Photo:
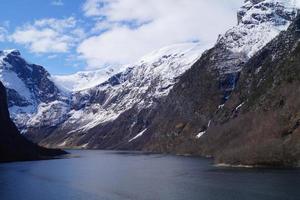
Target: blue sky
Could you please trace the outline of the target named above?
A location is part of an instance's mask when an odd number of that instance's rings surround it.
[[[42,65],[52,74],[68,74],[84,70],[105,69],[110,66],[114,67],[133,62],[152,50],[176,43],[192,41],[198,41],[203,44],[212,43],[216,40],[218,34],[224,32],[236,23],[236,11],[242,1],[235,0],[129,0],[6,0],[1,0],[0,31],[0,49],[18,49],[24,57],[30,62]]]

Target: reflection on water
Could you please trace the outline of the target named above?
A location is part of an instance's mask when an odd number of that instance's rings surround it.
[[[72,155],[69,159],[3,164],[0,165],[0,199],[7,200],[27,199],[32,200],[70,200],[121,200],[125,199],[148,200],[154,200],[158,199],[169,200],[187,200],[191,199],[200,200],[232,200],[237,199],[266,200],[299,199],[300,195],[300,170],[241,169],[233,169],[217,168],[213,166],[210,160],[198,158],[171,156],[155,154],[143,154],[135,152],[84,151],[71,151]]]

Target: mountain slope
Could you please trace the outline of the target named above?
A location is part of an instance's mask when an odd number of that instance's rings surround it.
[[[149,143],[143,149],[149,151],[167,152],[185,154],[202,154],[200,146],[201,138],[206,135],[211,123],[214,114],[220,110],[231,96],[232,91],[236,88],[240,75],[240,72],[253,54],[258,52],[262,48],[282,31],[286,30],[296,16],[295,9],[284,6],[292,5],[292,1],[286,1],[267,0],[263,1],[245,1],[244,5],[239,12],[239,24],[220,37],[215,47],[206,52],[180,79],[168,96],[161,104],[159,108],[160,112],[156,114],[155,119],[146,133],[152,136]]]
[[[174,75],[174,70],[182,68],[180,63],[186,61],[177,54],[157,53],[159,59],[152,59],[157,56],[148,56],[152,62],[140,62],[137,67],[129,68],[123,73],[118,74],[96,88],[75,95],[75,102],[86,102],[78,107],[86,107],[78,112],[75,108],[73,115],[50,136],[40,143],[44,145],[65,146],[77,146],[85,148],[126,149],[143,149],[152,151],[182,153],[197,153],[199,150],[197,146],[200,138],[206,133],[214,114],[229,98],[239,79],[240,72],[245,64],[249,59],[282,31],[286,30],[297,14],[292,0],[281,1],[277,0],[265,0],[263,1],[246,1],[238,13],[238,25],[227,32],[219,38],[215,47],[205,53],[197,63],[189,70],[190,66],[186,67],[178,76]],[[171,79],[168,81],[168,74],[171,70]],[[75,126],[80,128],[76,130],[71,128]],[[165,49],[160,51],[169,51]],[[177,47],[173,49],[181,49]]]
[[[66,153],[59,150],[52,150],[43,148],[36,145],[30,142],[21,136],[17,128],[14,124],[10,119],[7,104],[5,88],[0,81],[0,131],[1,129],[0,138],[0,162],[18,161],[29,160],[34,160],[50,158],[54,156],[60,155]]]
[[[26,132],[27,127],[37,123],[38,127],[48,123],[49,117],[42,118],[38,121],[35,120],[36,113],[40,113],[46,105],[52,107],[58,104],[66,104],[68,100],[67,95],[62,93],[50,79],[50,74],[41,66],[29,63],[21,57],[20,51],[15,50],[8,50],[4,51],[0,51],[0,81],[2,81],[8,92],[8,104],[11,117],[22,132]]]
[[[269,44],[259,53],[252,58],[245,66],[240,79],[239,85],[228,102],[225,104],[224,108],[215,115],[205,137],[203,137],[201,146],[203,154],[213,155],[218,163],[225,163],[235,165],[260,165],[283,166],[300,166],[300,117],[299,91],[300,77],[300,47],[299,43],[300,35],[300,18],[298,18],[287,31],[283,33]]]
[[[61,89],[73,92],[84,90],[97,86],[104,82],[112,76],[115,72],[112,68],[108,70],[102,70],[86,71],[78,72],[74,74],[68,75],[56,75],[52,77],[52,79]]]
[[[197,43],[188,43],[167,47],[151,53],[143,58],[135,64],[128,67],[125,71],[115,75],[110,78],[105,82],[93,88],[73,93],[72,100],[72,108],[69,114],[69,118],[65,121],[48,137],[40,142],[45,146],[59,146],[74,147],[97,148],[115,148],[125,146],[132,142],[131,138],[135,137],[148,126],[151,116],[147,112],[155,108],[159,99],[167,95],[175,83],[177,78],[189,68],[199,57],[205,48]]]

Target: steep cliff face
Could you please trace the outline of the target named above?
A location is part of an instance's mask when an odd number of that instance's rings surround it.
[[[146,145],[145,150],[186,154],[202,154],[201,150],[199,146],[202,136],[206,135],[211,123],[214,114],[219,111],[230,97],[232,92],[235,88],[240,76],[240,72],[252,56],[259,51],[282,31],[286,30],[292,21],[297,16],[292,1],[275,1],[266,0],[264,1],[245,1],[244,5],[239,12],[239,24],[220,37],[215,47],[205,53],[195,65],[183,75],[165,100],[161,104],[159,108],[159,112],[155,115],[153,123],[146,134],[153,135],[150,142]]]
[[[265,47],[248,62],[243,69],[239,83],[237,88],[223,108],[216,113],[212,120],[211,126],[201,140],[200,148],[203,155],[213,155],[218,163],[226,163],[236,165],[242,164],[249,165],[296,166],[300,164],[300,106],[299,102],[300,92],[299,88],[300,80],[300,47],[299,43],[300,35],[300,19],[298,18],[287,31],[283,33]]]
[[[52,150],[43,148],[36,145],[30,142],[22,136],[19,132],[17,128],[14,124],[10,119],[7,104],[7,100],[5,88],[0,81],[0,162],[19,161],[32,160],[45,159],[50,158],[53,156],[64,154],[65,152],[58,150]]]
[[[25,133],[30,126],[37,126],[41,127],[45,126],[49,126],[49,121],[54,125],[59,122],[62,117],[64,116],[62,111],[66,110],[68,100],[67,95],[61,92],[50,78],[50,74],[41,66],[29,63],[24,59],[22,57],[19,51],[15,50],[7,50],[3,51],[0,51],[0,79],[6,88],[8,95],[8,104],[11,117],[21,132]],[[48,110],[53,110],[51,115],[43,115],[46,106]],[[37,116],[42,115],[44,116],[37,120]],[[56,113],[61,113],[60,116],[54,114]],[[53,121],[50,120],[53,119],[57,121]],[[64,105],[66,106],[59,106]]]

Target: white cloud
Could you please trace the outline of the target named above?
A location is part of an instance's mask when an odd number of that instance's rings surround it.
[[[18,27],[14,33],[10,36],[10,40],[14,41],[16,43],[25,45],[31,52],[38,53],[57,53],[68,52],[70,48],[85,37],[84,32],[81,28],[76,27],[77,23],[76,18],[71,17],[64,19],[59,19],[49,18],[45,19],[37,20],[32,24],[27,24],[21,27]]]
[[[88,38],[81,43],[77,49],[77,51],[82,57],[86,59],[90,68],[97,67],[107,64],[120,64],[129,63],[134,61],[145,54],[153,50],[167,45],[194,40],[198,40],[205,44],[212,44],[216,41],[218,34],[225,32],[227,29],[236,24],[236,8],[241,4],[242,0],[178,0],[87,0],[83,6],[84,16],[91,17],[100,17],[101,21],[95,24],[94,30],[107,30],[104,33]]]
[[[63,6],[64,4],[62,0],[53,0],[51,3],[51,5],[56,6]]]
[[[4,42],[6,40],[7,36],[7,32],[6,28],[2,27],[0,27],[0,42]]]

